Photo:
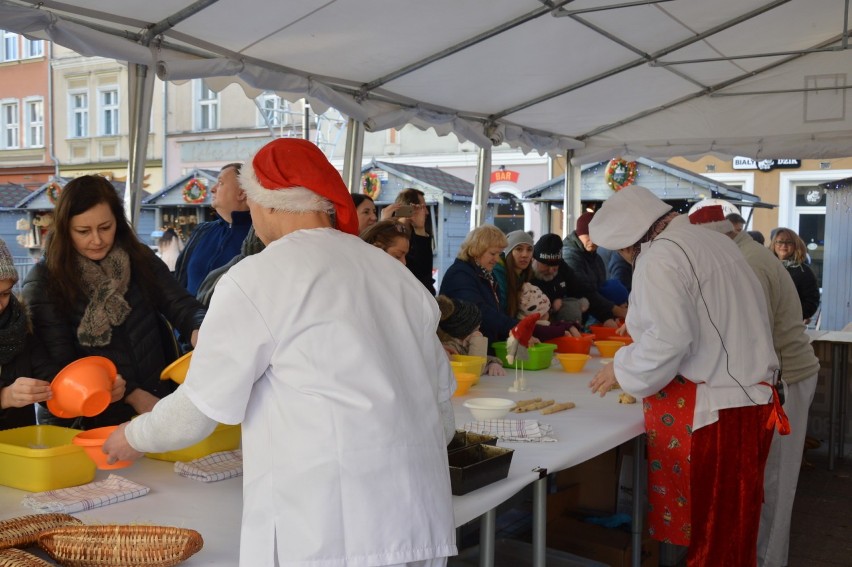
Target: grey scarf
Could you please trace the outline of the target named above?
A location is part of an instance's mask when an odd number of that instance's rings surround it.
[[[114,247],[103,260],[96,262],[78,254],[76,261],[81,275],[81,288],[89,300],[76,334],[81,345],[92,347],[108,345],[112,338],[112,328],[122,324],[132,310],[123,295],[127,292],[130,279],[130,263],[128,253],[119,247]]]

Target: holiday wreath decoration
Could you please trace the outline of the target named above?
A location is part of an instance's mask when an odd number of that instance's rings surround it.
[[[381,191],[381,181],[376,173],[373,172],[365,174],[362,178],[362,193],[369,197],[371,199],[375,201],[378,197]]]
[[[207,195],[207,189],[197,178],[191,178],[184,187],[182,195],[185,202],[192,204],[198,204],[203,202]]]
[[[54,181],[48,185],[46,192],[49,202],[53,205],[55,205],[62,191],[62,187],[58,183]]]
[[[618,191],[634,183],[637,171],[637,165],[635,161],[629,162],[620,158],[613,158],[608,164],[605,173],[605,180],[609,187],[614,191]]]

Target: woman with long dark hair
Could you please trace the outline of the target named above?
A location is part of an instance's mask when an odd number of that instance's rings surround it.
[[[113,186],[101,176],[82,176],[68,182],[58,199],[44,259],[33,267],[23,284],[23,295],[29,307],[35,334],[44,342],[47,353],[45,378],[51,379],[68,363],[86,356],[97,355],[111,359],[126,382],[126,394],[98,416],[83,419],[74,425],[87,428],[121,423],[136,414],[149,411],[159,399],[173,390],[174,385],[159,380],[160,371],[179,355],[171,328],[176,328],[193,346],[205,311],[202,305],[176,282],[166,266],[149,247],[140,242],[126,218],[123,206]]]

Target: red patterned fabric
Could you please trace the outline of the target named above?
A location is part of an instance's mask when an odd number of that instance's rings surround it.
[[[659,393],[643,400],[648,441],[648,522],[651,536],[659,540],[689,547],[687,562],[688,567],[708,567],[723,566],[752,567],[756,565],[756,545],[763,495],[763,474],[773,431],[765,427],[772,411],[772,404],[720,410],[717,422],[692,432],[696,385],[679,376]]]
[[[692,525],[690,499],[690,456],[692,445],[692,427],[695,403],[696,385],[682,377],[678,376],[660,392],[643,400],[648,452],[648,514],[649,532],[652,537],[661,541],[678,545],[689,545]]]

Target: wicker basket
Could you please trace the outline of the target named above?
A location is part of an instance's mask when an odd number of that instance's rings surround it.
[[[42,532],[69,525],[82,524],[81,520],[65,513],[50,513],[48,514],[35,514],[8,519],[0,522],[0,549],[15,547],[23,547],[34,544],[38,541],[38,537]]]
[[[200,550],[204,544],[201,536],[196,530],[159,526],[127,525],[103,525],[97,526],[83,525],[58,528],[41,534],[38,543],[52,558],[66,567],[111,567],[115,566],[154,567],[169,567],[179,564]]]
[[[36,556],[21,550],[13,548],[0,550],[0,567],[53,567],[50,563]]]

